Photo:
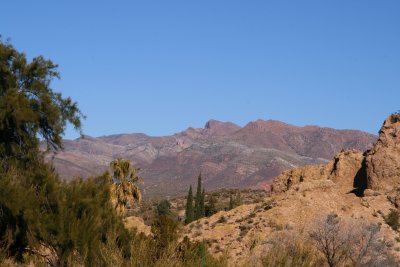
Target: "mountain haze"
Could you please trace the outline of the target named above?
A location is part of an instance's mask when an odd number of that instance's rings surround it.
[[[154,137],[139,133],[104,136],[95,138],[87,136],[74,140],[64,140],[65,150],[57,154],[48,156],[63,179],[70,179],[77,176],[84,177],[100,174],[107,169],[110,161],[116,158],[123,158],[131,160],[134,164],[141,168],[141,174],[145,180],[144,189],[146,195],[169,195],[185,193],[189,184],[195,184],[197,175],[201,172],[206,190],[221,188],[259,187],[269,184],[272,178],[278,175],[285,170],[300,166],[324,163],[343,149],[357,149],[363,151],[371,147],[377,137],[371,134],[354,130],[339,130],[314,126],[299,127],[272,120],[258,120],[241,127],[233,123],[210,120],[205,124],[204,128],[189,128],[184,131],[170,136]]]

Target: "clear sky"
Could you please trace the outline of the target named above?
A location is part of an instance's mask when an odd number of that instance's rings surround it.
[[[59,64],[62,79],[53,83],[53,88],[76,100],[87,118],[84,122],[84,133],[97,136],[115,133],[142,132],[153,135],[165,135],[177,132],[190,126],[201,127],[210,118],[242,124],[258,119],[274,119],[297,125],[317,125],[338,128],[350,128],[376,133],[387,115],[400,109],[400,1],[337,0],[333,1],[260,1],[250,0],[172,1],[110,1],[65,1],[43,0],[31,1],[14,0],[1,2],[0,33],[4,38],[10,38],[13,45],[19,50],[25,51],[28,57],[43,55]],[[66,138],[76,138],[76,134],[68,130]]]

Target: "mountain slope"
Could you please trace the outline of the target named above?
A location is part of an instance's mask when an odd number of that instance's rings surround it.
[[[364,132],[349,130],[338,130],[313,126],[299,127],[272,120],[258,120],[241,127],[232,123],[209,120],[203,128],[189,128],[182,132],[170,136],[154,137],[143,134],[125,134],[106,136],[95,138],[87,136],[76,140],[64,140],[65,150],[57,155],[49,155],[48,159],[52,161],[62,178],[69,179],[75,176],[81,176],[85,177],[99,174],[107,169],[109,162],[116,158],[123,158],[128,159],[141,168],[141,173],[145,180],[145,194],[153,195],[158,194],[166,195],[185,193],[189,184],[194,184],[197,176],[201,171],[206,189],[215,189],[223,187],[250,187],[268,184],[270,180],[284,170],[299,166],[323,163],[343,149],[351,149],[366,150],[376,140],[376,136]]]

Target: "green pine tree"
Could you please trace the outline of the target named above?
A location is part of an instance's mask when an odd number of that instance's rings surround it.
[[[193,210],[193,200],[192,187],[190,186],[187,198],[186,209],[185,214],[186,216],[185,223],[188,224],[193,221],[194,217]]]
[[[201,217],[200,218],[206,217],[205,216],[205,190],[203,186],[203,188],[201,198],[200,206],[201,214],[200,213]]]
[[[202,192],[202,181],[201,172],[198,177],[198,181],[196,193],[195,204],[195,214],[194,219],[196,220],[200,218],[201,218],[202,210],[201,206]]]

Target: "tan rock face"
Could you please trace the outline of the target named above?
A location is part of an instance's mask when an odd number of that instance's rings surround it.
[[[285,171],[275,179],[271,187],[274,193],[285,192],[295,185],[299,184],[305,181],[320,179],[326,179],[331,180],[343,189],[350,191],[358,188],[360,192],[367,188],[376,191],[384,191],[388,192],[392,190],[400,187],[400,114],[393,114],[386,119],[380,131],[379,138],[371,150],[367,151],[364,156],[361,152],[354,150],[343,151],[335,156],[333,160],[324,165],[314,166],[308,166],[297,169]]]
[[[328,178],[345,189],[347,190],[351,190],[360,186],[360,184],[357,184],[355,181],[362,167],[362,163],[364,159],[363,155],[360,151],[354,150],[348,150],[337,154],[333,160],[329,162],[328,166],[328,170],[329,174]],[[361,179],[365,179],[364,177]]]
[[[298,186],[302,183],[317,180],[331,180],[343,190],[348,192],[353,190],[357,185],[355,183],[355,179],[361,168],[364,157],[360,151],[354,150],[347,150],[341,152],[335,156],[333,160],[324,165],[310,166],[289,170],[282,173],[282,174],[275,178],[271,188],[272,192],[277,193],[288,191],[290,189],[294,186]]]
[[[368,187],[374,190],[390,190],[400,184],[400,114],[396,114],[388,117],[385,121],[380,131],[378,140],[373,149],[368,152],[367,153],[365,162]]]

